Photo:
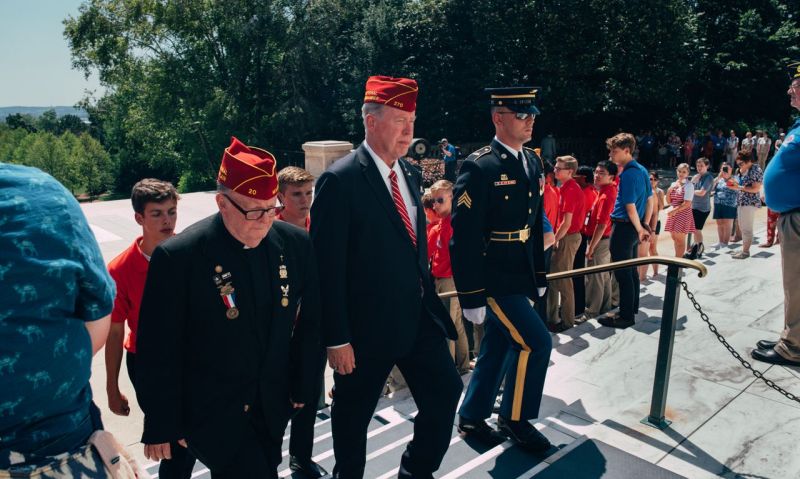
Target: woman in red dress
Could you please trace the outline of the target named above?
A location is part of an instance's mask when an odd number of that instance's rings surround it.
[[[692,183],[687,180],[690,172],[688,164],[683,163],[677,166],[677,174],[678,178],[669,188],[666,195],[670,204],[670,208],[666,210],[667,219],[665,227],[665,231],[670,232],[674,243],[675,253],[676,257],[682,257],[686,249],[686,235],[695,231],[695,227],[691,208],[694,195],[694,189]]]

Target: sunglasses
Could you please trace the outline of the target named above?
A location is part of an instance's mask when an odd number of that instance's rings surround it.
[[[442,204],[445,202],[445,198],[441,198],[442,197],[438,198],[432,198],[432,202],[435,203]]]
[[[536,115],[531,113],[523,112],[524,113],[514,112],[497,112],[500,114],[511,114],[515,115],[515,118],[519,120],[525,120],[529,118],[530,117],[535,120]]]

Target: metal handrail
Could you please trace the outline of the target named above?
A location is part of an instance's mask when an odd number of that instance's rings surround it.
[[[547,274],[546,279],[550,281],[613,271],[620,269],[653,264],[659,264],[668,266],[673,265],[680,268],[685,268],[697,270],[699,277],[705,277],[708,273],[706,266],[698,261],[682,258],[662,256],[648,256],[646,257],[636,258],[599,265]],[[438,294],[440,298],[445,299],[451,298],[457,296],[457,291],[449,291]]]
[[[700,277],[705,277],[708,273],[706,266],[697,261],[683,258],[660,256],[649,256],[549,274],[546,280],[551,281],[576,277],[653,264],[667,265],[667,274],[657,357],[650,411],[649,415],[640,422],[659,429],[664,429],[672,423],[665,418],[666,403],[669,381],[678,307],[680,279],[680,270],[685,268],[697,270]],[[439,294],[442,299],[456,297],[458,292],[450,291]]]

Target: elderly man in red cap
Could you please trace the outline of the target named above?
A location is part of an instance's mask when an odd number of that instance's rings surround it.
[[[307,233],[281,222],[274,222],[278,185],[274,158],[269,152],[248,146],[234,138],[224,154],[218,177],[216,201],[219,211],[158,246],[153,253],[141,305],[137,349],[136,392],[145,416],[143,438],[146,457],[155,460],[171,457],[170,442],[179,442],[210,468],[213,478],[275,477],[281,458],[281,441],[288,419],[306,403],[313,403],[319,345],[319,290],[317,268]],[[302,299],[302,310],[296,315]]]
[[[362,112],[366,139],[354,152],[334,163],[317,181],[315,201],[312,205],[311,238],[317,250],[332,252],[318,258],[324,315],[322,329],[330,366],[335,370],[332,424],[335,459],[334,478],[360,478],[364,476],[367,428],[390,371],[397,364],[409,386],[419,410],[415,419],[414,436],[403,454],[398,477],[430,478],[439,467],[450,441],[456,405],[463,385],[450,356],[446,338],[456,339],[457,335],[447,310],[436,294],[427,265],[425,218],[421,202],[421,174],[403,160],[412,139],[418,88],[415,80],[374,75],[367,80]]]

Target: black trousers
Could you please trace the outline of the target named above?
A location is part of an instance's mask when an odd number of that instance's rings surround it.
[[[269,434],[265,427],[266,421],[260,407],[256,407],[251,410],[252,420],[241,443],[241,448],[227,467],[217,470],[211,470],[211,479],[242,479],[246,478],[261,479],[278,479],[277,468],[281,461],[281,444],[280,440],[272,442],[269,439]]]
[[[196,460],[195,456],[186,448],[175,442],[170,442],[170,448],[173,459],[165,459],[160,462],[159,467],[159,478],[168,479],[190,479]],[[135,389],[134,381],[136,366],[136,357],[135,353],[126,352],[126,364],[129,377]]]
[[[454,160],[450,161],[444,161],[444,179],[449,181],[455,183],[456,179],[456,173],[457,161]]]
[[[620,299],[619,314],[622,320],[633,320],[639,306],[639,294],[640,286],[637,268],[626,268],[613,271],[619,286]],[[634,226],[629,222],[613,222],[609,246],[612,260],[614,262],[638,257],[639,238]]]
[[[302,460],[310,460],[313,452],[314,427],[316,420],[318,410],[324,406],[324,374],[326,362],[326,356],[321,352],[320,361],[320,365],[318,371],[319,377],[317,383],[317,387],[312,396],[315,402],[314,404],[306,404],[296,416],[292,420],[290,430],[290,440],[289,451],[291,456],[294,456]]]
[[[355,348],[356,368],[350,375],[334,374],[335,388],[332,410],[332,428],[335,459],[334,477],[348,479],[364,477],[368,427],[376,406],[385,386],[387,377],[394,365],[398,366],[410,389],[419,411],[414,422],[414,435],[402,456],[399,477],[432,477],[432,473],[438,469],[449,446],[457,404],[463,387],[442,332],[426,315],[420,321],[420,329],[413,350],[402,358],[370,357],[361,356]]]
[[[584,313],[585,311],[585,278],[581,276],[572,278],[574,295],[574,309],[576,317]],[[586,264],[586,255],[585,257],[588,241],[592,238],[582,235],[580,244],[575,256],[573,263],[573,269],[585,268]]]

